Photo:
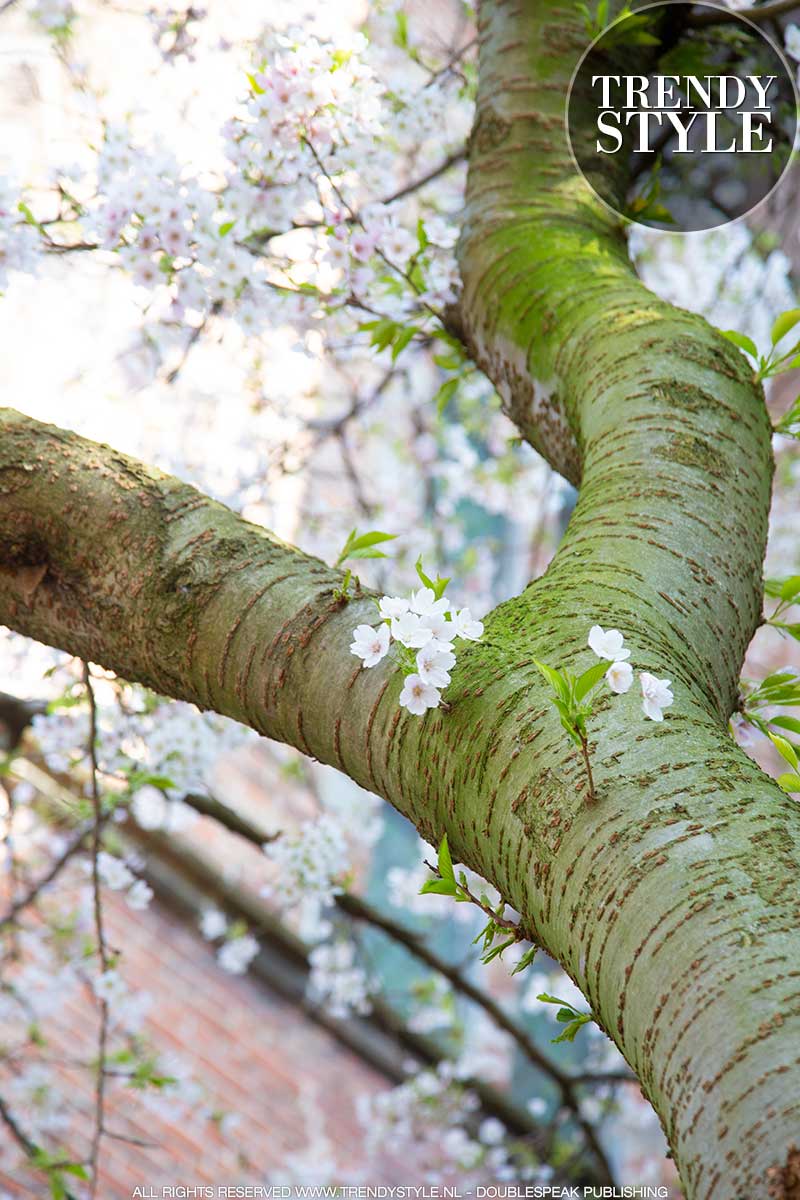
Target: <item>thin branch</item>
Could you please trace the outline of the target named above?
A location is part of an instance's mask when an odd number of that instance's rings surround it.
[[[463,146],[448,156],[437,166],[424,175],[412,181],[381,201],[382,205],[389,205],[414,193],[440,177],[456,165],[466,159],[466,146]]]
[[[97,949],[103,973],[108,970],[110,963],[105,937],[99,869],[99,858],[103,820],[98,775],[97,748],[97,708],[89,664],[83,663],[83,677],[89,705],[90,723],[88,746],[90,765],[90,785],[94,816],[92,835],[92,879],[95,931],[97,940]],[[89,1158],[91,1174],[90,1197],[95,1200],[97,1193],[99,1153],[104,1131],[105,1065],[109,1018],[109,1003],[105,997],[100,997],[100,1025],[98,1037],[98,1055],[95,1094],[95,1122]]]
[[[14,901],[7,912],[0,919],[0,931],[14,922],[19,913],[34,903],[44,889],[55,880],[72,858],[82,849],[87,838],[94,830],[95,823],[93,821],[81,827],[78,832],[59,856],[52,863],[44,875],[31,886],[25,894]]]
[[[495,999],[464,976],[458,968],[440,958],[417,934],[375,909],[361,898],[350,893],[342,893],[334,897],[335,906],[348,916],[377,928],[405,948],[420,961],[444,977],[458,992],[481,1008],[515,1043],[531,1064],[549,1077],[559,1091],[562,1105],[570,1110],[581,1129],[595,1159],[610,1181],[613,1177],[611,1167],[591,1123],[581,1114],[579,1098],[573,1089],[582,1084],[635,1082],[635,1078],[621,1073],[599,1073],[596,1077],[587,1071],[574,1078],[563,1071],[543,1054],[527,1031],[520,1027]],[[220,803],[215,803],[216,819],[228,829],[256,845],[261,845],[265,839],[258,829]],[[183,800],[194,808],[195,797],[188,795]]]
[[[0,1120],[6,1127],[13,1138],[29,1158],[36,1154],[37,1148],[35,1144],[24,1132],[14,1117],[4,1099],[0,1096]]]
[[[720,24],[733,22],[740,17],[755,23],[766,22],[784,14],[800,9],[800,5],[797,0],[772,0],[768,3],[740,10],[728,10],[720,8],[713,12],[699,13],[689,17],[687,23],[692,28],[704,28]]]
[[[478,37],[474,36],[459,49],[455,51],[445,65],[432,73],[431,76],[424,86],[424,90],[430,87],[437,82],[440,78],[449,73],[467,52],[478,45]]]

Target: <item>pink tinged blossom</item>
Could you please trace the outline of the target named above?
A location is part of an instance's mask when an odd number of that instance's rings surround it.
[[[600,625],[594,625],[589,632],[588,645],[599,658],[617,662],[629,658],[631,651],[625,648],[623,635],[617,628],[604,631]]]
[[[663,721],[663,709],[672,704],[674,699],[669,680],[660,680],[648,672],[642,672],[640,678],[643,700],[642,706],[645,716],[652,720],[659,722]]]
[[[350,647],[351,653],[360,658],[364,667],[374,667],[381,661],[388,651],[390,638],[387,624],[381,624],[377,629],[365,624],[357,626],[353,633],[353,641]]]
[[[352,234],[350,245],[351,254],[360,262],[366,262],[372,255],[375,249],[377,238],[363,231],[357,231]]]
[[[399,704],[414,715],[421,716],[430,708],[437,708],[441,698],[439,690],[424,681],[419,674],[414,673],[406,677],[404,686],[399,697]]]
[[[612,692],[619,694],[623,694],[629,691],[633,681],[633,671],[632,666],[627,662],[622,661],[618,662],[614,662],[606,673],[605,677]]]
[[[416,662],[419,676],[423,682],[435,688],[445,688],[450,682],[450,671],[456,663],[455,655],[451,652],[439,650],[439,643],[434,640],[419,651],[416,657]]]

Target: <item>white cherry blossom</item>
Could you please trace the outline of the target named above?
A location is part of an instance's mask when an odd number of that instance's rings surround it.
[[[443,618],[448,612],[450,608],[449,601],[443,596],[437,599],[434,590],[426,586],[411,593],[410,604],[411,611],[425,617],[438,617]]]
[[[145,880],[137,879],[128,891],[125,897],[126,904],[133,910],[140,911],[147,908],[154,895],[153,890]]]
[[[633,669],[630,663],[623,661],[618,661],[613,663],[606,673],[605,677],[612,692],[619,694],[623,694],[629,691],[633,681]]]
[[[135,880],[134,875],[122,860],[104,851],[100,851],[97,860],[98,873],[103,883],[112,890],[121,890],[130,886]]]
[[[222,969],[231,974],[240,975],[246,973],[248,966],[259,950],[258,942],[251,934],[245,934],[224,942],[217,954],[217,962]]]
[[[393,597],[383,596],[379,602],[379,610],[381,617],[385,620],[390,620],[400,616],[409,611],[410,605],[409,600],[403,597]]]
[[[484,630],[483,622],[472,617],[470,608],[466,607],[452,613],[453,634],[466,640],[477,641],[482,637]]]
[[[376,628],[363,624],[356,627],[353,633],[353,641],[350,648],[352,654],[362,659],[363,666],[368,668],[376,666],[385,656],[388,652],[390,639],[388,625],[382,624]]]
[[[672,704],[674,699],[669,680],[661,680],[647,672],[641,672],[640,679],[643,698],[642,706],[645,716],[652,720],[659,722],[663,721],[663,709]]]
[[[224,914],[220,910],[214,909],[208,909],[203,912],[199,922],[202,935],[206,940],[212,941],[224,935],[228,927],[228,921]]]
[[[419,674],[414,673],[407,676],[399,698],[399,704],[414,715],[423,716],[427,709],[438,707],[441,699],[440,690],[426,683]]]
[[[439,649],[440,643],[434,640],[420,650],[416,657],[418,673],[423,682],[435,688],[445,688],[450,682],[450,671],[457,660],[452,652]]]
[[[434,635],[430,625],[418,614],[414,612],[407,612],[396,618],[392,619],[391,626],[391,634],[400,644],[410,648],[421,648],[431,641]]]
[[[618,662],[630,657],[630,651],[624,647],[624,638],[622,633],[616,629],[605,630],[599,625],[595,625],[589,630],[588,645],[597,656],[602,659],[607,659],[613,662]]]

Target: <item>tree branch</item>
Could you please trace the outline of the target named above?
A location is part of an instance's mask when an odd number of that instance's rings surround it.
[[[765,4],[737,10],[728,10],[721,8],[716,13],[708,12],[698,13],[690,16],[687,23],[690,27],[703,28],[735,21],[739,18],[745,18],[755,23],[767,22],[784,14],[798,11],[800,7],[797,0],[774,0]]]

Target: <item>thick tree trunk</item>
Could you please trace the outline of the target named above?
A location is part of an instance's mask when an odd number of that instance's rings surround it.
[[[370,599],[337,600],[340,576],[178,482],[110,450],[8,411],[0,417],[0,619],[20,631],[90,659],[163,692],[223,712],[331,764],[395,804],[433,842],[446,830],[456,856],[488,877],[521,913],[526,927],[568,970],[640,1078],[664,1124],[688,1198],[798,1198],[793,1142],[800,1144],[800,824],[797,807],[735,746],[726,731],[745,648],[758,622],[771,467],[769,421],[742,357],[699,319],[661,304],[635,280],[621,234],[582,188],[566,155],[562,127],[564,88],[583,38],[572,4],[484,4],[478,117],[472,145],[467,221],[461,252],[465,289],[461,320],[476,358],[495,380],[522,432],[581,486],[579,504],[548,574],[490,615],[484,641],[462,652],[448,696],[452,708],[416,719],[397,708],[401,679],[389,664],[362,672],[348,650],[352,627],[376,616]],[[595,661],[585,645],[594,622],[625,630],[637,666],[673,680],[676,699],[662,726],[644,720],[636,694],[604,699],[589,727],[597,801],[587,803],[583,764],[562,731],[532,659],[579,669]]]

